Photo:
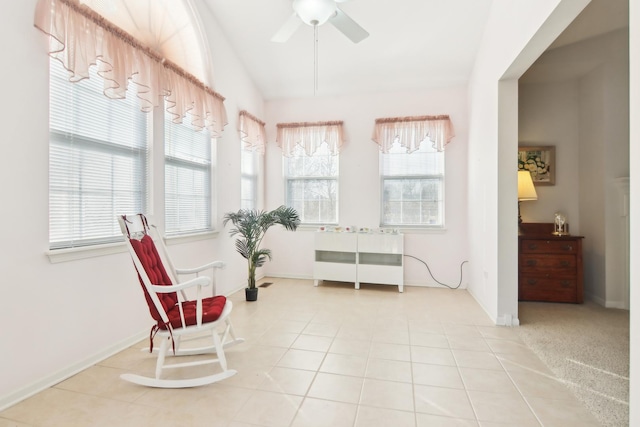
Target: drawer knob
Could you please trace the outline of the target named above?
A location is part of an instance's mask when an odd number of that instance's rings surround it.
[[[573,249],[571,245],[566,245],[562,247],[563,250],[568,251],[572,251]]]
[[[571,282],[567,280],[563,280],[562,282],[561,280],[561,286],[564,288],[569,288],[571,286]]]
[[[529,266],[536,266],[537,264],[537,260],[533,259],[528,259],[526,263],[528,267]]]
[[[538,245],[534,243],[530,243],[529,245],[528,243],[528,249],[533,250],[534,250],[538,249]]]
[[[537,280],[535,279],[531,279],[531,278],[527,280],[527,284],[530,285],[535,285],[537,284]]]
[[[561,266],[564,267],[568,267],[570,265],[569,261],[566,260],[562,260],[560,263]]]

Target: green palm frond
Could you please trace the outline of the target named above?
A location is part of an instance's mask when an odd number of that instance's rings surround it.
[[[241,238],[236,239],[235,245],[238,253],[248,260],[249,284],[255,286],[255,269],[262,266],[266,261],[271,259],[271,251],[268,249],[260,249],[260,245],[265,234],[270,227],[277,224],[282,225],[286,230],[295,231],[300,224],[300,219],[298,213],[291,207],[281,206],[271,211],[260,211],[256,210],[242,209],[236,212],[232,212],[224,214],[223,226],[226,226],[229,221],[234,225],[229,231],[230,236],[240,236]]]
[[[246,259],[250,259],[249,258],[251,254],[250,249],[247,245],[247,241],[242,239],[236,239],[236,243],[235,244],[237,252],[241,255]]]
[[[256,267],[261,267],[267,260],[267,259],[271,260],[271,250],[269,249],[259,249],[253,254],[252,259]]]

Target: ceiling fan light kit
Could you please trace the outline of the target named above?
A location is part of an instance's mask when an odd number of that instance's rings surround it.
[[[323,25],[331,17],[336,13],[337,6],[334,0],[294,0],[292,6],[294,10],[301,20],[308,25],[312,26]]]
[[[282,43],[287,41],[297,30],[302,22],[314,27],[317,27],[327,22],[330,23],[354,43],[358,43],[368,37],[369,33],[345,13],[337,4],[347,0],[292,0],[293,13],[285,23],[280,28],[272,38],[271,41]]]

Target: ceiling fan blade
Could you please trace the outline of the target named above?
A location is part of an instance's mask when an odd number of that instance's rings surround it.
[[[336,9],[336,14],[329,19],[329,22],[333,25],[354,43],[358,43],[368,37],[369,33],[365,30],[351,18],[339,8]]]
[[[295,11],[271,39],[272,42],[284,43],[291,37],[300,26],[302,22],[296,14]]]

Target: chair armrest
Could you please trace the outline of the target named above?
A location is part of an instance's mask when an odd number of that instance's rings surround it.
[[[192,279],[178,284],[172,285],[152,285],[153,290],[158,293],[170,293],[183,290],[191,287],[198,286],[209,286],[211,282],[209,277],[201,276]]]
[[[192,274],[197,273],[210,268],[224,268],[226,265],[226,263],[222,261],[214,261],[207,264],[198,267],[186,269],[176,269],[176,274],[182,275],[183,274]]]

